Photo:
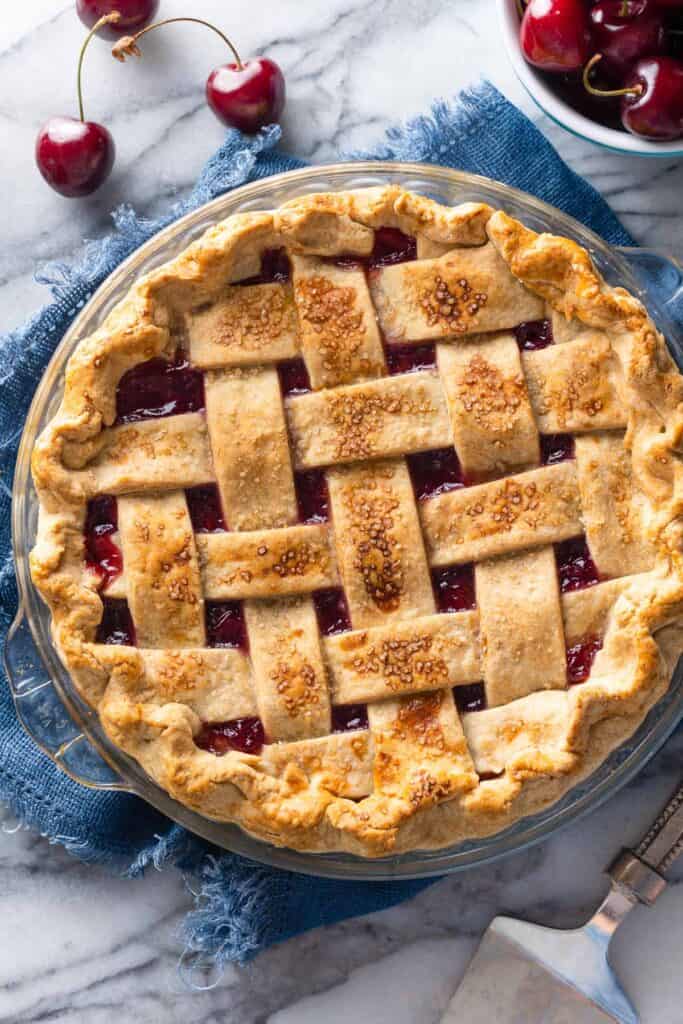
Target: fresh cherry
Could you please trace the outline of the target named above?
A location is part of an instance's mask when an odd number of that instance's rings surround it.
[[[627,91],[622,99],[622,123],[629,132],[649,139],[674,140],[683,137],[683,61],[665,56],[643,58],[636,63],[624,84]]]
[[[206,96],[208,104],[219,119],[227,125],[248,133],[254,133],[264,126],[278,120],[285,106],[285,81],[279,66],[269,58],[259,57],[243,62],[232,43],[224,33],[210,23],[198,18],[171,18],[153,24],[131,35],[122,37],[112,49],[113,56],[123,62],[126,56],[142,56],[137,42],[148,32],[164,25],[180,22],[192,22],[209,28],[217,34],[231,50],[234,60],[216,68],[210,73],[206,83]]]
[[[100,37],[111,39],[117,39],[121,36],[133,33],[145,27],[156,15],[159,5],[159,0],[77,0],[76,5],[77,12],[81,20],[88,28],[92,28],[102,17],[115,11],[121,15],[116,23],[108,23],[101,25],[97,32]]]
[[[228,63],[213,70],[209,76],[206,85],[206,95],[209,105],[217,117],[227,125],[248,133],[253,133],[263,126],[277,121],[281,115],[285,104],[285,81],[279,66],[268,58],[260,57],[241,63]]]
[[[91,194],[106,180],[112,169],[115,156],[115,148],[113,138],[107,129],[99,123],[81,121],[75,118],[56,116],[48,120],[41,129],[36,140],[35,155],[38,168],[45,181],[56,191],[66,197],[81,197]]]
[[[580,70],[592,53],[588,8],[583,0],[530,0],[523,17],[520,30],[520,39],[523,52],[528,62],[546,71],[561,72]]]
[[[40,130],[36,140],[35,153],[36,164],[45,181],[56,191],[65,197],[80,197],[92,193],[107,179],[113,167],[115,155],[115,147],[113,139],[107,128],[96,122],[85,121],[82,94],[82,65],[85,52],[93,36],[102,26],[117,23],[119,18],[118,12],[111,12],[98,20],[88,34],[80,51],[77,75],[77,89],[79,108],[79,119],[59,116],[50,118]]]
[[[664,50],[666,40],[663,15],[647,0],[601,0],[591,8],[590,19],[595,49],[602,54],[601,67],[620,82],[630,70],[633,63],[641,57],[661,54]]]

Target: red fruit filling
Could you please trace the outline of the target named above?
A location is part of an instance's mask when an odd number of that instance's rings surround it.
[[[367,257],[350,253],[334,257],[332,262],[339,266],[354,269],[362,267],[369,270],[373,270],[408,261],[417,259],[417,243],[415,237],[406,235],[397,228],[384,227],[376,230],[374,234],[373,250]]]
[[[312,390],[308,373],[303,359],[293,359],[279,363],[277,367],[279,377],[282,396],[284,397],[306,393]]]
[[[574,458],[574,441],[572,435],[558,434],[553,435],[543,435],[541,438],[541,461],[542,465],[550,465]]]
[[[415,237],[406,235],[397,228],[383,227],[375,231],[373,249],[368,262],[371,269],[379,268],[417,259],[417,243]]]
[[[337,733],[368,728],[368,723],[367,706],[363,704],[356,704],[354,705],[338,705],[332,707],[332,732]]]
[[[117,416],[116,423],[121,424],[203,410],[205,406],[203,372],[192,367],[184,353],[179,352],[173,362],[158,358],[139,364],[124,374],[119,383],[116,396]]]
[[[351,629],[350,615],[343,590],[339,588],[331,588],[313,593],[313,599],[320,631],[325,636],[337,634]]]
[[[259,274],[235,283],[241,286],[274,283],[281,283],[289,281],[291,277],[291,267],[287,253],[284,248],[264,250],[261,257],[261,269]]]
[[[416,495],[419,500],[430,498],[465,485],[460,464],[454,449],[450,448],[445,448],[407,456],[407,461]]]
[[[601,577],[592,559],[585,536],[581,536],[555,545],[556,560],[561,592],[563,593],[593,586],[601,581]]]
[[[265,742],[265,735],[263,725],[260,719],[256,717],[246,717],[224,722],[204,723],[194,739],[196,746],[218,756],[222,756],[232,749],[248,754],[259,754]]]
[[[102,589],[104,589],[122,572],[122,552],[112,539],[112,535],[117,531],[117,507],[116,498],[109,496],[101,496],[89,501],[87,508],[84,535],[86,566],[100,577]]]
[[[219,492],[216,485],[209,484],[188,489],[185,492],[194,533],[212,533],[225,531],[226,527],[223,515]]]
[[[295,485],[299,517],[301,523],[320,523],[329,521],[329,496],[324,471],[316,469],[295,474]]]
[[[484,684],[482,682],[453,687],[453,693],[456,706],[460,713],[466,713],[480,711],[486,709],[486,698]]]
[[[537,321],[532,321],[520,323],[514,330],[520,350],[528,351],[543,349],[553,343],[552,325],[550,320],[544,319]]]
[[[224,647],[242,649],[245,653],[248,647],[248,642],[246,628],[243,613],[242,603],[238,601],[228,601],[224,602],[205,602],[205,615],[207,638],[207,647]]]
[[[452,566],[432,571],[432,580],[437,606],[439,612],[454,612],[472,609],[476,606],[474,571],[471,564],[456,566]]]
[[[427,344],[423,345],[387,345],[385,349],[386,358],[390,374],[400,374],[435,368],[436,364],[436,349],[434,344]]]
[[[567,648],[566,654],[567,660],[567,680],[569,686],[584,682],[589,676],[595,656],[602,647],[602,637],[591,636],[585,638],[580,642]]]
[[[103,598],[103,616],[96,632],[95,642],[103,644],[136,646],[136,641],[135,629],[126,600],[118,600]]]

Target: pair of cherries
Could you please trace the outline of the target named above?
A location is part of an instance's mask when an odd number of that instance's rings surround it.
[[[153,24],[160,0],[76,0],[77,13],[90,30],[82,46],[78,64],[77,84],[79,118],[56,116],[47,121],[38,134],[35,151],[36,163],[44,179],[54,190],[67,197],[81,197],[92,193],[106,180],[112,169],[115,156],[114,140],[107,128],[99,123],[85,120],[83,108],[81,74],[84,55],[93,35],[115,40],[112,55],[122,62],[126,56],[142,56],[137,43],[146,33],[163,25],[179,22],[191,22],[205,26],[216,32],[231,50],[234,60],[212,70],[206,82],[206,100],[218,118],[227,125],[251,133],[279,119],[285,104],[285,83],[281,70],[273,60],[261,57],[243,62],[229,39],[216,27],[198,18],[173,18]]]
[[[559,88],[567,100],[597,119],[609,123],[613,104],[618,100],[621,126],[634,134],[655,140],[671,140],[683,137],[683,62],[676,55],[680,50],[678,37],[683,34],[683,0],[530,0],[523,13],[519,36],[523,53],[529,63],[553,75],[560,74]],[[601,104],[605,107],[606,118],[601,116]]]

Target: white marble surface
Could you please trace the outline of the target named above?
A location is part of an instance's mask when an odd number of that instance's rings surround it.
[[[0,1022],[180,1024],[303,1024],[324,1019],[332,1024],[358,1020],[368,1024],[430,1024],[437,1021],[484,926],[501,909],[559,926],[575,924],[593,908],[605,886],[601,871],[623,842],[636,838],[680,774],[683,735],[670,743],[638,781],[593,817],[527,854],[444,880],[407,905],[297,938],[260,956],[248,970],[229,969],[214,990],[203,993],[188,992],[177,975],[178,923],[191,900],[175,873],[151,874],[135,883],[113,880],[7,821],[0,839]],[[163,13],[211,15],[233,33],[244,54],[266,52],[282,63],[290,89],[284,143],[292,151],[320,163],[342,150],[371,144],[395,118],[424,110],[433,97],[452,94],[484,73],[537,120],[568,161],[603,192],[638,240],[683,253],[683,165],[630,159],[602,152],[567,135],[538,114],[511,74],[498,37],[491,0],[262,0],[162,1]],[[11,328],[46,298],[31,278],[37,260],[68,258],[82,239],[107,231],[109,210],[123,200],[151,213],[188,187],[206,157],[221,140],[221,129],[203,103],[203,81],[210,66],[224,59],[220,43],[198,29],[173,28],[148,43],[145,60],[122,67],[111,60],[105,45],[93,45],[85,69],[86,113],[110,125],[118,145],[118,162],[112,179],[97,196],[79,203],[59,198],[44,185],[32,163],[33,140],[40,123],[50,114],[75,112],[73,63],[81,31],[70,0],[34,0],[4,5],[0,24],[1,124],[0,329]],[[646,1024],[683,1024],[678,955],[683,938],[683,887],[673,883],[654,909],[634,911],[615,941],[614,962]]]

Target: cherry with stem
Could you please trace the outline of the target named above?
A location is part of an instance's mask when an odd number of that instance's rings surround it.
[[[247,133],[254,133],[267,124],[277,122],[283,111],[285,102],[285,81],[281,70],[275,62],[266,57],[257,57],[243,62],[230,39],[214,25],[200,18],[180,17],[166,19],[147,26],[137,33],[123,37],[113,46],[112,53],[115,58],[123,62],[126,56],[142,56],[138,43],[149,32],[167,25],[184,22],[199,24],[215,32],[230,49],[234,61],[215,68],[209,75],[206,84],[206,99],[215,115],[225,124]]]
[[[595,50],[602,54],[601,69],[607,71],[616,82],[622,82],[635,62],[642,57],[656,55],[664,52],[666,45],[666,37],[663,13],[651,4],[650,0],[600,0],[591,7],[590,14],[591,29]]]
[[[82,70],[85,53],[93,37],[103,26],[116,23],[121,15],[115,11],[100,18],[91,29],[83,43],[79,56],[77,74],[77,88],[79,119],[61,116],[52,117],[43,125],[38,134],[35,147],[35,157],[38,168],[45,181],[56,191],[66,197],[81,197],[91,194],[105,181],[111,172],[115,157],[115,147],[113,139],[107,128],[97,122],[85,120],[82,89]]]
[[[635,63],[626,79],[624,86],[618,89],[596,89],[589,80],[591,71],[601,59],[602,54],[595,54],[585,66],[583,74],[583,85],[590,94],[601,97],[621,97],[621,119],[624,128],[633,134],[649,139],[674,140],[683,137],[683,62],[667,56],[655,56],[642,58]]]
[[[596,53],[587,62],[583,70],[582,79],[584,88],[590,95],[603,98],[609,98],[620,97],[630,94],[640,94],[642,91],[642,85],[636,84],[631,87],[623,87],[611,89],[596,88],[591,82],[590,77],[593,70],[603,58],[602,53]]]

